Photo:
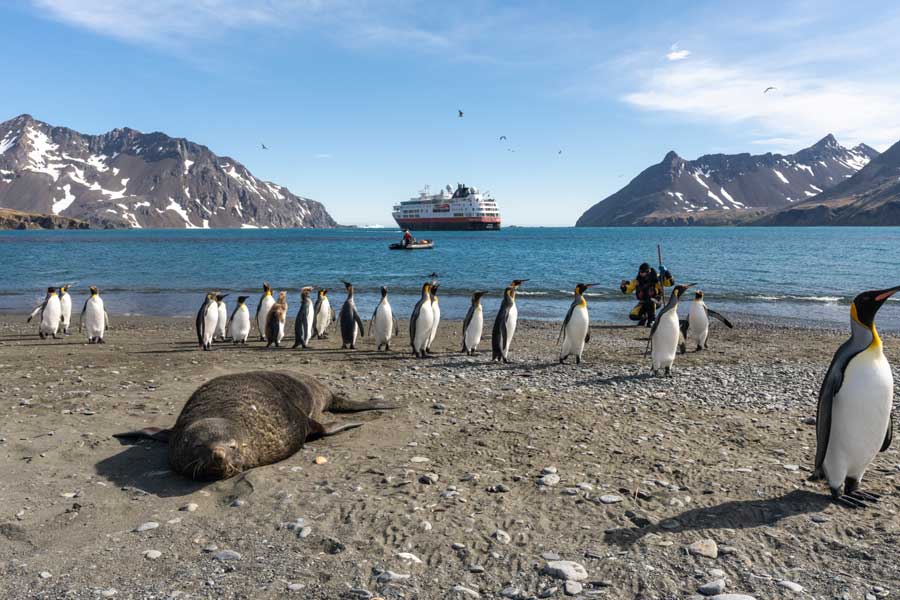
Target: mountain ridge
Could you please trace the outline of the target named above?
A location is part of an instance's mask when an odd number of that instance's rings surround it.
[[[258,179],[241,163],[230,157],[217,155],[204,145],[160,132],[143,133],[128,127],[121,127],[96,135],[83,134],[66,127],[54,126],[24,114],[0,123],[0,206],[22,211],[82,219],[98,226],[184,228],[233,228],[334,227],[338,225],[320,202],[292,194],[286,187]]]
[[[576,226],[689,225],[694,224],[738,224],[758,218],[764,214],[810,198],[850,177],[879,153],[863,143],[849,149],[841,146],[831,133],[810,146],[790,155],[768,153],[755,155],[749,153],[727,154],[705,154],[693,160],[686,160],[672,150],[666,153],[662,161],[647,168],[618,191],[592,206],[578,219]]]

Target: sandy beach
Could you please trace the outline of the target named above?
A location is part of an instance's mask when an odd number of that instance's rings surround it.
[[[5,315],[0,320],[0,597],[7,598],[497,598],[692,598],[704,584],[756,598],[879,598],[900,593],[897,545],[900,541],[900,444],[877,457],[862,487],[883,496],[879,504],[856,512],[832,504],[824,486],[807,481],[814,458],[816,394],[835,348],[846,338],[846,332],[740,324],[734,331],[714,326],[708,351],[677,357],[673,378],[649,378],[645,329],[595,326],[582,366],[556,362],[558,323],[521,322],[513,344],[513,365],[490,364],[488,339],[475,358],[459,354],[459,323],[443,322],[432,359],[414,360],[407,352],[405,323],[392,353],[377,353],[368,336],[356,352],[340,351],[336,332],[307,351],[217,344],[212,352],[198,351],[191,319],[113,317],[106,345],[87,345],[80,335],[42,342],[22,315]],[[112,434],[148,425],[170,427],[193,389],[214,376],[254,369],[283,369],[312,375],[360,400],[379,395],[402,406],[399,410],[353,415],[364,427],[310,443],[291,459],[209,485],[190,481],[168,471],[165,445],[148,441],[123,446]],[[559,559],[582,564],[588,576],[568,583],[547,573],[546,564]],[[900,336],[884,334],[885,351],[899,381]]]

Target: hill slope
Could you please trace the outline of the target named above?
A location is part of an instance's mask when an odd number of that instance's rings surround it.
[[[803,201],[837,185],[853,175],[878,155],[877,151],[863,144],[851,149],[842,146],[830,134],[817,143],[792,155],[766,154],[706,155],[689,162],[671,150],[659,164],[647,168],[622,189],[593,206],[578,219],[577,226],[684,225],[691,224],[721,224],[746,222],[770,211]]]
[[[883,225],[900,226],[900,141],[869,163],[855,175],[836,186],[802,203],[766,216],[753,224],[768,225]]]
[[[54,127],[25,114],[0,124],[0,207],[82,219],[102,226],[179,228],[332,227],[337,225],[321,203],[294,195],[287,188],[257,179],[240,163],[228,157],[219,157],[204,146],[160,133],[145,134],[128,128],[116,129],[101,135],[85,135],[64,127]]]

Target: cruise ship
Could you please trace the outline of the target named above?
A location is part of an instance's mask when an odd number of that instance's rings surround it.
[[[501,226],[500,214],[494,199],[474,188],[459,183],[454,191],[449,184],[437,194],[430,194],[428,188],[420,192],[419,196],[395,205],[393,211],[393,217],[400,228],[412,230],[499,230]]]

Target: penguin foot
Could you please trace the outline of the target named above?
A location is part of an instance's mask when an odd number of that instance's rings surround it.
[[[582,360],[580,356],[577,356],[576,359],[576,364],[581,364]]]
[[[864,502],[877,503],[880,499],[880,495],[875,494],[859,490],[855,490],[845,495],[850,497],[859,501]]]
[[[103,338],[99,338],[96,343],[101,344],[105,344],[105,340]]]
[[[856,509],[866,508],[867,504],[864,502],[848,495],[843,495],[835,498],[835,502],[847,508]]]

